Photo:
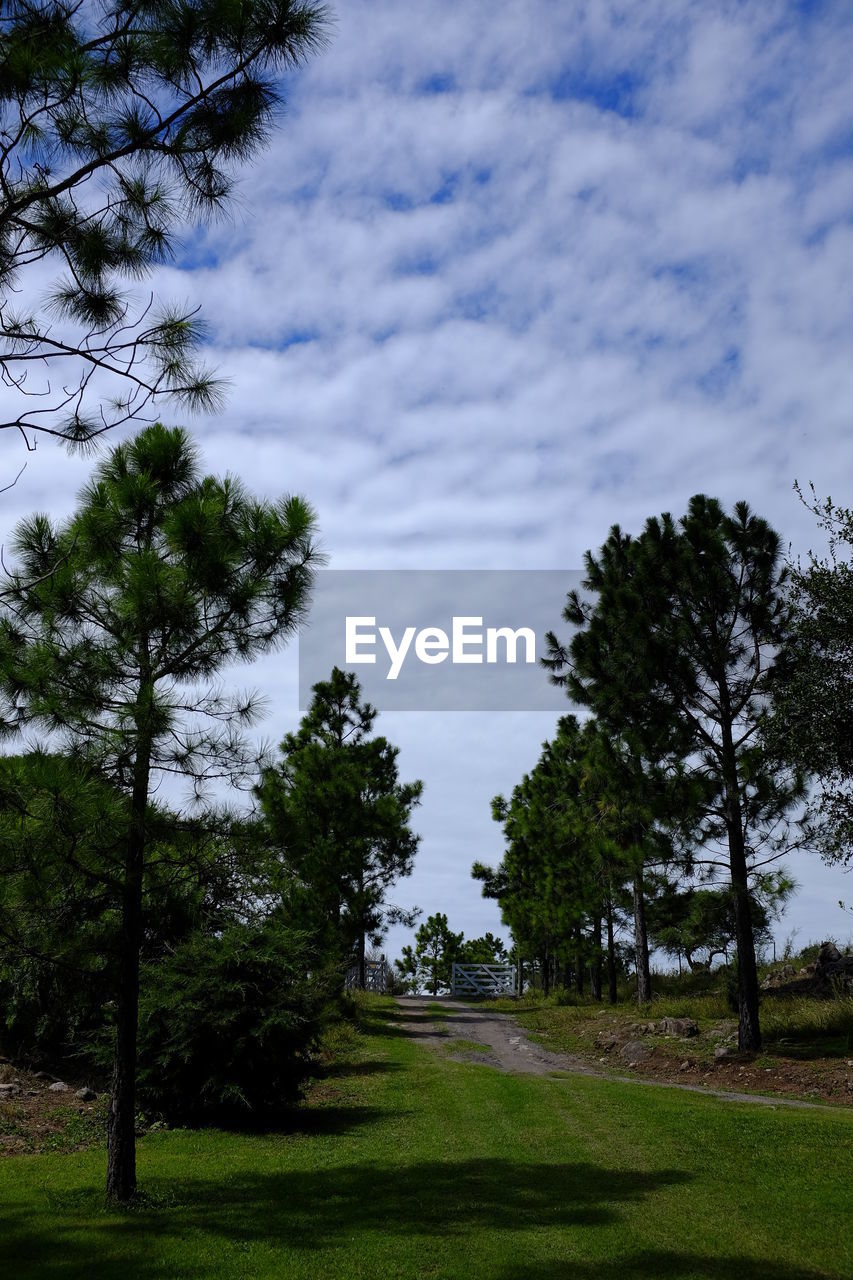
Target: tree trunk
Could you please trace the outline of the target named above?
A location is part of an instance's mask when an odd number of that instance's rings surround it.
[[[736,750],[734,746],[729,692],[725,679],[720,679],[719,683],[721,714],[720,718],[725,810],[731,880],[734,897],[738,971],[738,1046],[741,1051],[756,1051],[762,1046],[759,1017],[759,989],[748,887],[748,871],[744,838]]]
[[[150,768],[150,740],[144,739],[139,742],[134,770],[129,833],[122,891],[122,919],[115,1047],[107,1130],[107,1174],[106,1193],[108,1202],[125,1203],[133,1199],[136,1191],[136,1164],[135,1160],[136,1068],[139,991],[139,967],[142,932],[142,901],[146,814]]]
[[[643,874],[642,864],[636,871],[633,880],[633,897],[635,936],[635,960],[637,976],[637,1000],[641,1005],[651,1000],[651,985],[648,941],[645,913]]]
[[[519,997],[523,994],[524,984],[524,978],[523,961],[519,950],[517,958],[517,993]]]
[[[738,973],[738,1046],[741,1051],[754,1051],[760,1049],[762,1044],[759,1016],[759,988],[748,887],[748,872],[738,804],[737,822],[728,825],[729,860],[734,899]]]
[[[359,932],[358,946],[358,988],[363,991],[366,989],[366,946],[365,935],[363,931]]]
[[[543,994],[546,998],[550,992],[550,959],[546,950],[543,954],[541,960],[542,984],[543,990]]]
[[[607,944],[608,990],[609,1003],[614,1006],[618,999],[613,914],[612,898],[608,895],[606,906]]]
[[[583,944],[582,933],[580,925],[575,928],[576,960],[575,980],[576,994],[583,997],[584,991],[584,967]]]
[[[363,991],[366,989],[366,939],[363,916],[364,904],[364,875],[360,873],[358,879],[358,889],[359,919],[360,923],[358,939],[357,962],[357,980],[358,988]]]
[[[593,922],[593,935],[594,957],[590,972],[591,986],[591,993],[594,1000],[601,1001],[602,997],[602,919],[600,913],[596,913]]]

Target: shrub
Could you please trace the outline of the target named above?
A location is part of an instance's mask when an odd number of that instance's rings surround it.
[[[276,1115],[297,1099],[311,1067],[311,1051],[320,1028],[324,1004],[322,985],[310,977],[311,949],[306,936],[272,921],[259,925],[231,925],[219,936],[194,932],[170,957],[143,970],[140,1010],[139,1105],[175,1123],[258,1120]]]

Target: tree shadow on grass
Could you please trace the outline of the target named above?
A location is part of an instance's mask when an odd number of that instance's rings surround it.
[[[359,1063],[344,1061],[331,1063],[323,1069],[320,1079],[329,1080],[350,1077],[358,1078],[362,1076],[397,1073],[403,1070],[402,1064],[392,1061],[386,1061],[373,1060]]]
[[[793,1059],[805,1061],[816,1060],[849,1058],[853,1050],[853,1036],[848,1032],[840,1035],[808,1039],[785,1038],[766,1041],[761,1053],[768,1057],[783,1059]]]
[[[760,1258],[718,1254],[711,1256],[685,1251],[658,1249],[618,1255],[601,1262],[580,1261],[525,1265],[523,1261],[510,1264],[494,1274],[493,1280],[655,1280],[659,1277],[669,1280],[790,1280],[827,1280],[828,1273]]]
[[[100,1212],[101,1188],[52,1193],[49,1225],[39,1210],[20,1203],[3,1217],[3,1254],[11,1275],[85,1275],[87,1280],[126,1280],[130,1269],[135,1280],[164,1275],[156,1240],[173,1245],[184,1237],[200,1242],[204,1254],[219,1243],[245,1247],[255,1241],[317,1255],[325,1249],[349,1240],[376,1237],[379,1252],[383,1239],[420,1235],[446,1238],[451,1246],[471,1233],[497,1228],[506,1231],[603,1227],[618,1220],[621,1207],[644,1200],[659,1189],[689,1182],[689,1175],[677,1170],[642,1172],[606,1169],[587,1163],[520,1163],[496,1158],[393,1166],[354,1165],[330,1169],[263,1173],[227,1172],[217,1180],[149,1178],[144,1182],[155,1208],[117,1214]],[[193,1247],[188,1244],[180,1274],[188,1280],[205,1274],[192,1260]],[[514,1269],[513,1280],[520,1280],[522,1270]]]
[[[274,1130],[266,1129],[266,1133],[279,1133],[284,1135],[299,1134],[310,1136],[320,1135],[337,1136],[346,1133],[359,1126],[370,1124],[387,1117],[388,1113],[385,1109],[367,1106],[320,1105],[300,1108],[291,1112],[281,1126]],[[396,1110],[395,1115],[404,1115],[409,1113]]]
[[[396,1037],[411,1039],[433,1036],[444,1033],[451,1020],[419,1013],[403,1013],[402,1015],[392,1014],[384,1015],[388,1019],[381,1022],[368,1022],[359,1024],[359,1030],[367,1036]]]

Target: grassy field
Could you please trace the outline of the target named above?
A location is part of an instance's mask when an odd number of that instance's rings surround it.
[[[656,997],[651,1004],[639,1009],[634,1001],[625,1000],[614,1006],[588,1001],[579,1001],[561,996],[544,999],[536,993],[518,999],[507,998],[483,1002],[488,1007],[510,1013],[532,1029],[536,1023],[562,1029],[566,1048],[571,1048],[571,1028],[578,1034],[601,1018],[612,1015],[630,1022],[668,1017],[692,1017],[704,1031],[715,1025],[729,1022],[734,1028],[736,1016],[728,1007],[723,995],[714,992],[702,995],[684,996],[671,995]],[[762,1000],[761,1025],[765,1048],[772,1052],[789,1045],[799,1044],[825,1056],[853,1056],[853,996],[846,995],[831,1000],[808,997],[775,996]]]
[[[427,1276],[481,1280],[634,1280],[669,1276],[689,1280],[806,1280],[853,1275],[849,1209],[853,1170],[853,1115],[850,1111],[776,1109],[729,1103],[677,1091],[577,1077],[512,1077],[429,1050],[394,1027],[389,1001],[370,1004],[361,1034],[339,1031],[334,1065],[293,1132],[265,1136],[182,1131],[156,1133],[140,1140],[138,1165],[149,1203],[128,1213],[102,1209],[103,1151],[97,1148],[71,1155],[19,1156],[0,1161],[0,1254],[9,1277],[84,1277],[88,1280],[181,1280],[197,1277],[375,1280]]]

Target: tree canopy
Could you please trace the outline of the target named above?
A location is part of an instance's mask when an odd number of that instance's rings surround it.
[[[563,616],[579,629],[567,647],[551,634],[549,663],[555,679],[654,768],[686,773],[698,817],[697,842],[708,870],[725,868],[733,894],[737,930],[740,1048],[760,1046],[757,973],[749,894],[750,876],[792,848],[788,818],[803,789],[803,778],[764,751],[763,733],[777,652],[787,637],[789,616],[778,534],[741,502],[729,516],[715,499],[696,494],[679,522],[669,514],[648,520],[641,536],[632,539],[615,526],[598,555],[586,554],[586,596],[571,592]]]
[[[377,710],[363,700],[356,675],[335,668],[329,680],[314,685],[312,702],[298,730],[283,739],[280,762],[265,769],[258,793],[267,826],[284,862],[305,889],[305,912],[317,920],[326,942],[331,965],[358,964],[359,986],[364,987],[366,945],[369,940],[379,943],[389,918],[413,924],[413,914],[397,910],[386,902],[388,891],[397,880],[410,874],[419,838],[410,825],[412,812],[419,803],[423,784],[400,782],[397,763],[399,751],[382,736],[372,736]]]
[[[222,211],[232,191],[236,170],[263,147],[281,103],[281,73],[302,63],[325,43],[325,6],[296,0],[23,0],[9,0],[0,13],[0,373],[12,393],[0,428],[18,428],[30,448],[37,432],[80,443],[136,417],[165,395],[186,409],[211,408],[218,402],[223,385],[196,359],[203,331],[191,307],[157,303],[134,287],[155,265],[171,258],[181,227]],[[57,273],[45,290],[45,270]]]
[[[853,606],[853,510],[836,505],[829,498],[820,503],[813,492],[806,502],[828,539],[828,552],[823,558],[810,553],[804,566],[801,562],[791,565],[789,598],[792,612],[791,626],[774,690],[774,712],[767,736],[769,749],[793,758],[813,778],[815,786],[809,802],[813,839],[828,862],[849,862],[853,856]]]
[[[18,562],[10,581],[0,622],[0,692],[4,697],[6,730],[38,729],[127,797],[127,814],[118,875],[122,917],[116,1039],[109,1127],[108,1194],[125,1201],[135,1190],[134,1119],[138,997],[143,895],[150,840],[150,795],[158,772],[188,776],[197,794],[211,778],[246,779],[258,771],[257,751],[243,733],[257,711],[252,695],[227,696],[208,682],[227,660],[248,660],[286,640],[303,616],[316,557],[313,512],[300,497],[286,497],[275,503],[251,499],[236,479],[199,475],[197,456],[185,432],[156,424],[116,448],[102,461],[71,519],[56,526],[43,514],[22,521],[13,543]]]

